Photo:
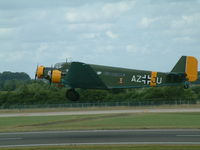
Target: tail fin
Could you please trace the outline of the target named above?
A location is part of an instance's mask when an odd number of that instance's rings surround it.
[[[198,78],[198,61],[195,57],[191,56],[182,56],[174,67],[171,72],[176,73],[185,73],[186,75],[186,79],[187,77],[188,81],[193,82],[197,80]]]

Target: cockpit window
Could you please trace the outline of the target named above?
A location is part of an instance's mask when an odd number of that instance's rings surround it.
[[[62,68],[62,66],[66,63],[62,62],[60,63],[56,63],[54,66],[54,68],[58,69]]]

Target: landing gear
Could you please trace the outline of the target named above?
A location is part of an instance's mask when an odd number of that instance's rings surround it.
[[[190,86],[189,82],[186,81],[184,84],[184,89],[188,89]]]
[[[74,101],[78,101],[80,96],[78,92],[75,91],[75,89],[70,89],[66,91],[66,96],[69,100]]]

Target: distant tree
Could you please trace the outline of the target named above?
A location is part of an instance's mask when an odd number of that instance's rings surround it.
[[[0,80],[4,80],[2,81],[7,80],[30,80],[31,79],[29,75],[23,72],[14,72],[4,71],[6,72],[0,73]]]
[[[9,91],[15,90],[18,87],[25,82],[30,81],[31,79],[28,74],[27,74],[23,72],[19,73],[19,72],[12,73],[14,72],[5,71],[7,72],[0,73],[0,90]]]

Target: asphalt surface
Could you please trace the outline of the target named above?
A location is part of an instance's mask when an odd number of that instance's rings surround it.
[[[53,145],[75,145],[108,144],[182,144],[200,144],[200,129],[161,129],[155,130],[150,130],[98,130],[76,131],[59,131],[37,132],[30,132],[8,133],[0,133],[0,147],[7,147],[26,146],[30,146]]]
[[[73,111],[55,112],[40,112],[22,113],[0,113],[0,117],[13,117],[30,116],[50,116],[67,115],[81,115],[98,114],[106,114],[123,113],[166,113],[183,112],[200,112],[200,108],[179,108],[163,109],[165,108],[160,109],[156,108],[157,109],[136,109],[118,110],[95,110],[77,111]]]

